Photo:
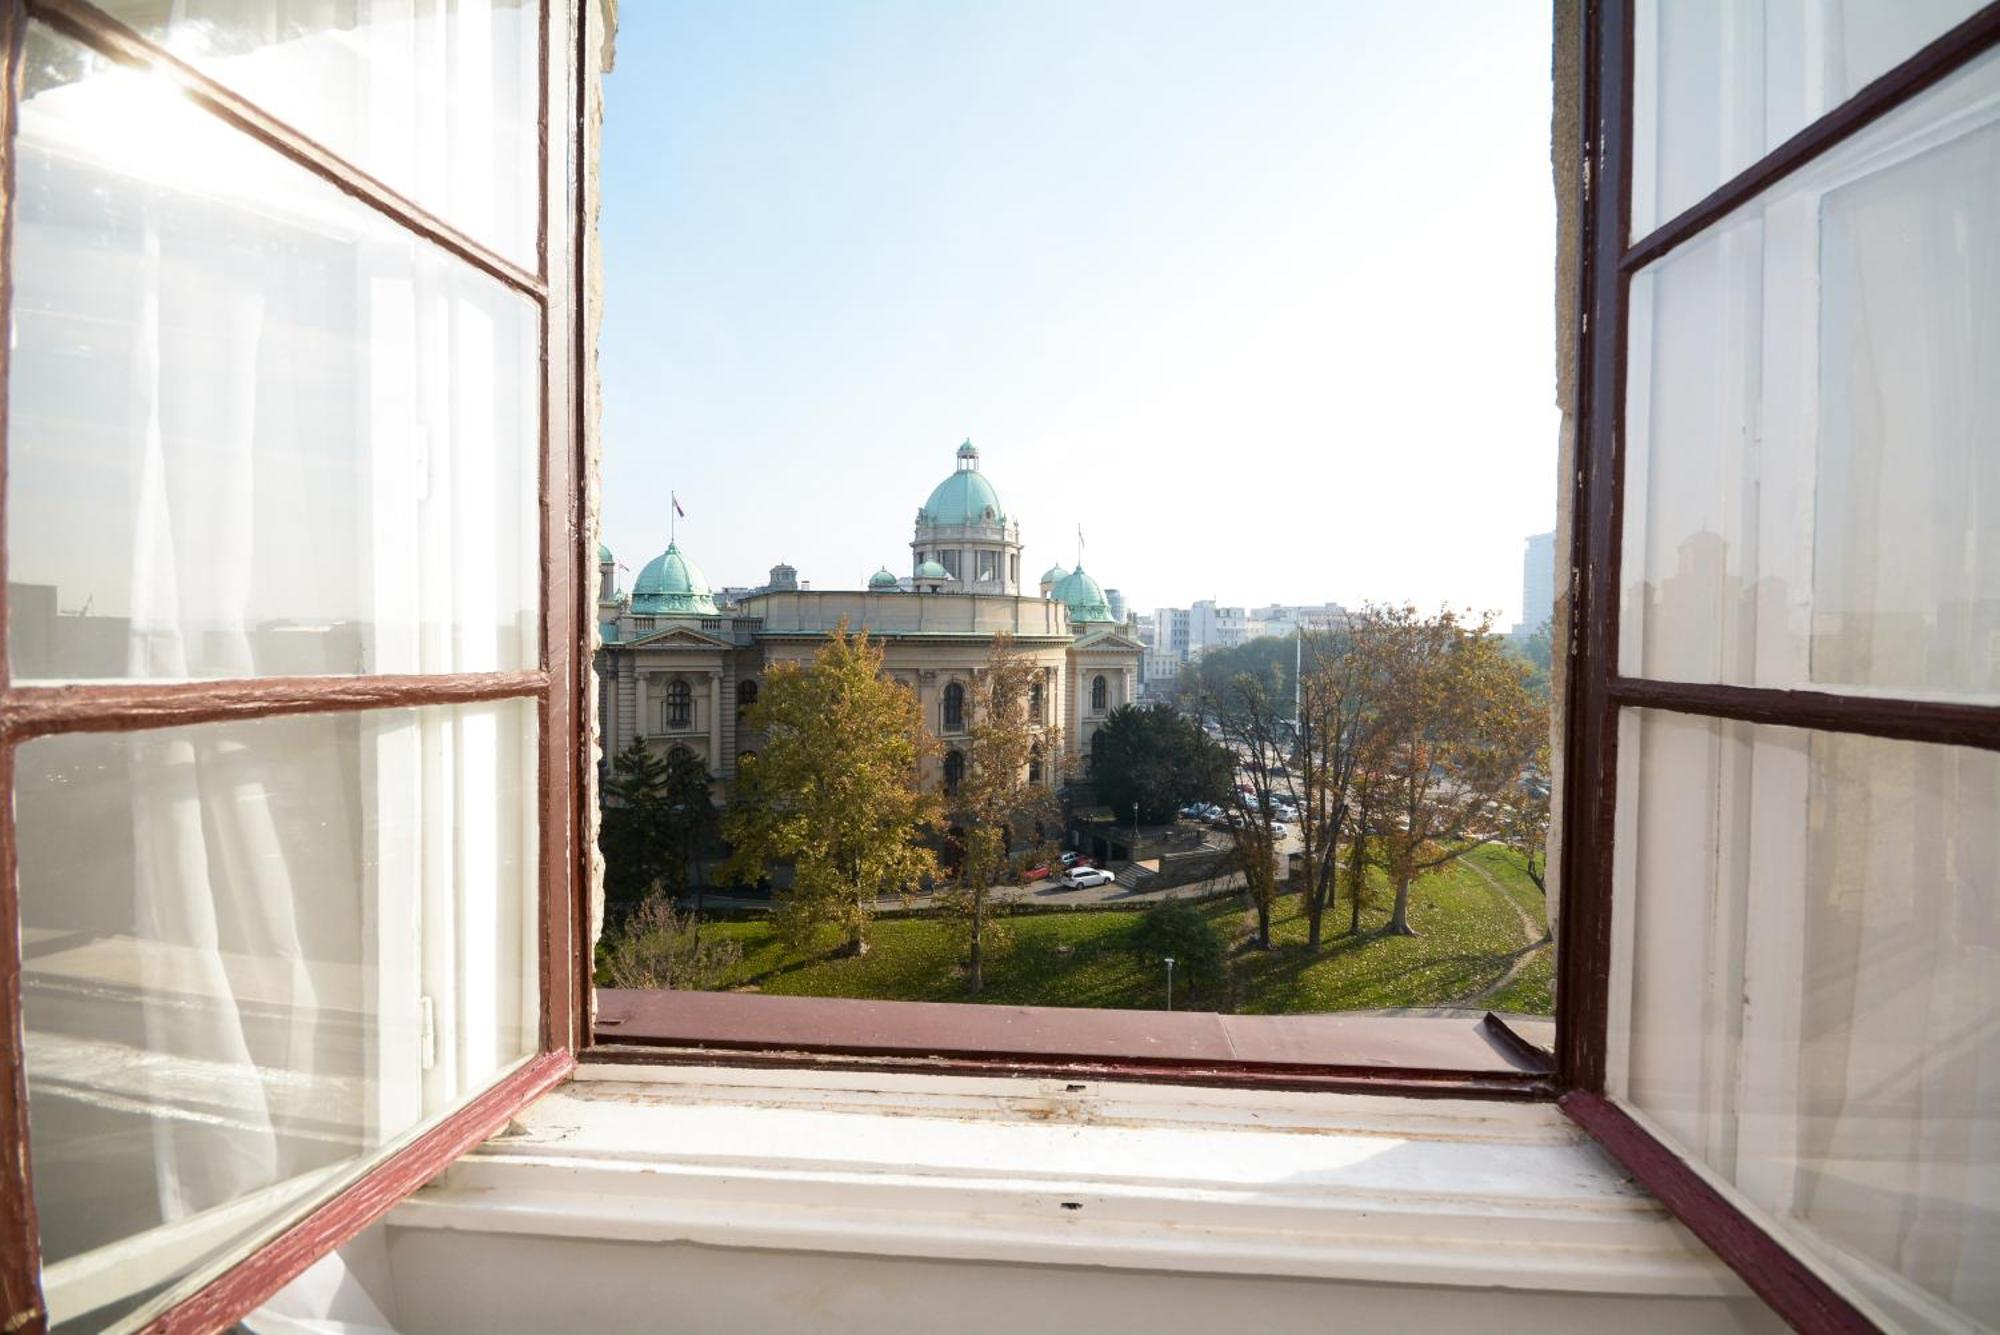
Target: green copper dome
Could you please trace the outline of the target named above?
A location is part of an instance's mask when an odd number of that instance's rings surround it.
[[[978,452],[968,439],[957,451],[958,469],[935,488],[920,512],[920,522],[933,525],[1002,524],[1006,517],[1004,507],[996,490],[978,470]]]
[[[609,564],[614,562],[613,552],[606,545],[600,542],[597,551],[598,563],[603,564]]]
[[[699,569],[682,555],[676,544],[670,544],[666,551],[647,564],[640,573],[633,589],[632,612],[644,614],[670,614],[677,613],[715,615],[717,611],[709,585]]]
[[[879,569],[868,579],[868,588],[872,591],[898,591],[900,587],[898,577],[885,567]]]
[[[1070,572],[1058,564],[1050,568],[1042,574],[1039,583],[1053,586],[1059,584],[1068,577]]]
[[[1099,622],[1112,622],[1114,618],[1103,590],[1099,583],[1079,566],[1051,589],[1051,597],[1067,604],[1072,623]]]
[[[948,570],[935,560],[926,560],[917,567],[916,578],[927,580],[943,580],[952,578]]]

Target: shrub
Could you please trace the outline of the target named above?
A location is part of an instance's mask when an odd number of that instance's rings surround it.
[[[598,952],[600,982],[605,986],[636,989],[717,990],[742,961],[742,947],[734,941],[700,940],[695,915],[678,913],[670,898],[660,894],[645,899],[618,930],[608,933]]]

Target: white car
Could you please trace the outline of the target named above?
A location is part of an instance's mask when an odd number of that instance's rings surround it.
[[[1270,826],[1270,832],[1274,837],[1283,838],[1289,836],[1289,827],[1281,821],[1273,821]]]
[[[1065,873],[1061,879],[1062,887],[1070,889],[1089,888],[1113,883],[1116,879],[1114,875],[1100,868],[1077,868]]]

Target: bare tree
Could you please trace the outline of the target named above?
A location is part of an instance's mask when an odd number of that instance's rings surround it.
[[[1272,949],[1271,927],[1281,879],[1277,863],[1279,839],[1272,826],[1281,791],[1273,787],[1287,782],[1286,743],[1289,727],[1281,717],[1276,677],[1242,672],[1214,691],[1215,697],[1206,707],[1215,714],[1225,744],[1235,757],[1237,781],[1229,791],[1230,825],[1236,856],[1257,921],[1256,945],[1262,949]]]
[[[1354,615],[1347,626],[1319,632],[1301,631],[1298,658],[1294,759],[1284,780],[1299,819],[1301,885],[1308,925],[1308,948],[1316,952],[1321,944],[1325,911],[1333,896],[1342,837],[1365,839],[1365,832],[1349,834],[1360,762],[1369,745],[1378,717],[1372,703],[1379,694],[1376,663],[1369,653],[1371,628],[1378,614],[1372,607]]]

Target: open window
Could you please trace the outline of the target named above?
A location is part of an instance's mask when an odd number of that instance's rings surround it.
[[[1595,183],[1586,234],[1581,659],[1573,682],[1562,1004],[1565,1105],[1799,1328],[1962,1329],[2000,1321],[1991,1257],[1999,1251],[2000,1065],[1993,966],[2000,878],[2000,656],[2000,392],[1990,371],[2000,326],[2000,6],[1696,5],[1601,5],[1592,34],[1588,153]]]
[[[0,1021],[23,1040],[0,1096],[0,1303],[7,1329],[212,1328],[229,1323],[565,1075],[576,1040],[579,700],[575,341],[577,52],[570,7],[517,0],[328,7],[41,1],[5,5],[6,628],[0,738],[6,880],[0,891]]]

